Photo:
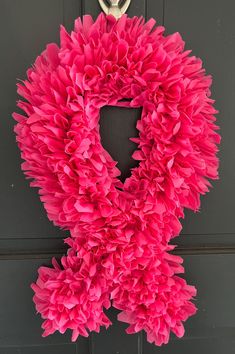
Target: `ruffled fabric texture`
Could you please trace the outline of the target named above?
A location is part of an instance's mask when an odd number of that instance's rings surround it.
[[[14,117],[18,122],[15,128],[23,162],[22,168],[28,178],[32,179],[31,186],[39,188],[39,193],[50,220],[56,225],[70,231],[70,237],[65,241],[70,248],[59,264],[54,259],[52,267],[40,267],[37,282],[32,285],[36,307],[43,319],[44,336],[71,329],[73,342],[79,335],[87,336],[90,331],[99,331],[101,326],[109,326],[110,322],[104,312],[111,305],[120,310],[119,320],[129,324],[127,333],[146,332],[148,341],[160,346],[168,342],[171,331],[181,338],[184,333],[183,322],[197,311],[191,300],[196,294],[196,289],[177,275],[184,272],[181,258],[170,253],[174,247],[168,243],[181,231],[180,218],[184,217],[184,207],[197,211],[200,206],[200,195],[205,194],[210,186],[208,179],[217,179],[218,160],[216,156],[217,146],[220,140],[215,123],[215,109],[210,94],[211,76],[206,76],[201,61],[184,50],[184,43],[179,33],[165,36],[163,26],[156,27],[153,19],[145,23],[143,18],[123,16],[118,22],[113,17],[100,14],[95,22],[90,16],[76,19],[74,31],[69,35],[62,26],[60,47],[50,43],[27,73],[27,79],[18,85],[18,93],[25,99],[18,102],[18,106],[24,111],[23,115],[15,113]],[[115,162],[102,145],[99,130],[100,110],[104,105],[142,107],[142,114],[137,123],[139,137],[132,140],[138,145],[132,157],[140,162],[132,171],[132,175],[122,184],[118,177],[120,173]]]

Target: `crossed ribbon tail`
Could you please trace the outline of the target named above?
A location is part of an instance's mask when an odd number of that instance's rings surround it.
[[[108,327],[111,322],[103,311],[111,306],[121,310],[117,320],[128,323],[127,334],[136,333],[142,330],[146,332],[148,341],[159,346],[168,342],[171,331],[179,337],[183,337],[184,331],[183,322],[196,312],[196,306],[190,301],[196,294],[196,290],[193,286],[189,286],[184,279],[180,278],[177,274],[184,272],[181,257],[164,252],[157,254],[149,260],[143,257],[133,257],[125,264],[121,264],[122,255],[117,252],[109,254],[105,257],[95,258],[93,252],[83,252],[82,258],[71,248],[66,256],[62,257],[60,266],[53,258],[53,268],[45,267],[39,268],[39,275],[36,283],[31,285],[35,293],[34,300],[37,310],[44,320],[42,327],[44,331],[44,336],[48,336],[56,331],[63,333],[68,329],[72,329],[72,341],[76,340],[79,335],[87,337],[90,331],[99,332],[102,326]]]

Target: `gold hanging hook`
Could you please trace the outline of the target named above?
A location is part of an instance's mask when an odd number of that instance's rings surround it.
[[[106,0],[98,0],[100,5],[102,9],[107,15],[111,14],[112,15],[117,19],[119,19],[127,10],[130,4],[131,0],[125,0],[122,5],[121,7],[120,5],[121,1],[119,0],[109,0],[109,2],[110,6],[107,5],[105,1]]]

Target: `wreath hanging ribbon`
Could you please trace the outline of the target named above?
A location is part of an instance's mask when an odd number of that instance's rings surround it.
[[[183,321],[196,312],[195,305],[190,301],[196,294],[195,288],[177,275],[184,272],[181,257],[168,253],[175,248],[168,243],[180,233],[181,225],[179,219],[184,217],[184,207],[197,211],[200,205],[200,194],[206,194],[210,185],[209,179],[217,179],[218,160],[216,156],[217,146],[220,140],[215,123],[213,101],[210,97],[211,76],[206,76],[201,61],[184,50],[184,43],[179,33],[164,37],[164,27],[156,27],[153,19],[145,23],[143,18],[122,16],[119,20],[101,13],[95,22],[89,15],[76,19],[74,31],[70,34],[61,26],[61,45],[49,44],[46,49],[36,60],[34,65],[27,73],[27,79],[18,85],[18,93],[25,99],[17,104],[26,114],[13,113],[18,123],[15,128],[23,162],[22,168],[28,178],[32,179],[31,186],[39,188],[39,193],[49,218],[54,224],[70,231],[70,237],[64,240],[69,247],[68,254],[62,257],[60,264],[54,259],[52,267],[40,267],[38,281],[32,285],[36,307],[43,319],[44,336],[71,329],[73,342],[79,335],[87,336],[89,331],[99,331],[101,326],[109,327],[110,321],[103,311],[111,306],[121,310],[118,319],[129,324],[128,334],[144,330],[147,334],[148,341],[160,345],[168,342],[171,330],[180,338],[184,333]],[[130,177],[121,183],[116,163],[102,145],[99,130],[100,110],[104,105],[142,107],[142,114],[137,123],[139,138],[132,139],[138,146],[132,157],[140,162],[138,167],[134,168]]]

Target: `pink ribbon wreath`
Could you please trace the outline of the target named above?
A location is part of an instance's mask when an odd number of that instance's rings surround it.
[[[148,341],[160,345],[168,342],[171,330],[180,338],[184,333],[183,321],[196,312],[195,305],[190,301],[196,294],[195,288],[177,275],[184,272],[181,257],[168,253],[175,248],[168,242],[181,232],[180,218],[184,217],[184,207],[197,211],[200,205],[200,194],[206,194],[210,185],[209,179],[217,179],[218,160],[216,156],[217,146],[220,140],[215,123],[213,101],[210,97],[211,77],[206,76],[200,60],[190,55],[190,51],[184,51],[184,43],[178,33],[164,37],[164,27],[156,27],[153,19],[145,23],[143,18],[122,16],[119,20],[100,14],[95,22],[89,15],[76,19],[74,31],[69,35],[62,26],[60,47],[50,43],[27,73],[27,80],[18,85],[18,92],[25,100],[18,102],[18,106],[24,111],[24,115],[13,113],[18,123],[15,128],[23,162],[22,168],[28,178],[33,179],[31,186],[39,188],[39,193],[49,218],[54,224],[70,231],[70,237],[64,241],[69,247],[68,254],[62,257],[60,264],[53,260],[53,267],[40,267],[37,283],[32,285],[36,307],[43,319],[44,336],[71,329],[73,342],[79,335],[88,336],[89,331],[99,331],[101,326],[109,326],[110,322],[103,310],[113,306],[121,311],[117,318],[129,324],[127,333],[146,331]],[[138,146],[132,157],[140,162],[123,184],[119,179],[120,172],[111,156],[102,146],[99,130],[100,110],[104,105],[142,107],[142,114],[137,123],[139,137],[133,140]]]

